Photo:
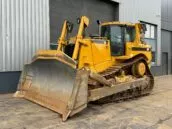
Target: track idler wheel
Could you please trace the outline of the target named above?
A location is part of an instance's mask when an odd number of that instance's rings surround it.
[[[130,69],[132,70],[132,74],[137,77],[143,77],[146,71],[146,67],[144,62],[140,61],[140,62],[133,64],[132,68]]]

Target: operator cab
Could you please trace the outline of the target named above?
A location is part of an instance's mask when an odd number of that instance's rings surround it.
[[[125,55],[125,46],[126,42],[134,42],[136,35],[136,30],[134,25],[117,24],[106,24],[108,25],[103,25],[102,24],[100,33],[101,37],[106,37],[109,41],[110,39],[111,51],[111,55],[114,56],[121,56]]]

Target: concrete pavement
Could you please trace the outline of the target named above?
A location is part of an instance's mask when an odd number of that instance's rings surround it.
[[[56,113],[31,102],[23,99],[13,98],[11,94],[7,95],[0,95],[0,129],[50,129],[110,129],[172,129],[172,76],[165,76],[156,78],[156,82],[154,90],[152,94],[148,96],[146,96],[132,100],[122,102],[118,103],[110,103],[102,105],[95,105],[89,104],[88,108],[71,118],[64,122],[61,121],[61,117]]]

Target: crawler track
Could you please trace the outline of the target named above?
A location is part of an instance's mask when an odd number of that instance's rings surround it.
[[[143,61],[146,65],[146,72],[145,76],[147,77],[145,80],[146,84],[147,84],[146,86],[142,84],[136,88],[132,88],[124,91],[122,92],[117,93],[107,97],[97,100],[96,103],[101,104],[112,102],[124,101],[125,100],[132,99],[146,95],[150,93],[151,93],[152,90],[154,86],[154,78],[144,58],[142,57],[138,57],[131,60],[129,60],[120,65],[117,65],[113,66],[106,70],[100,73],[101,75],[107,79],[109,79],[113,77],[117,74],[118,74],[120,70],[129,71],[130,68],[131,70],[131,66],[136,63],[140,61]],[[136,78],[136,80],[138,79],[140,78]]]

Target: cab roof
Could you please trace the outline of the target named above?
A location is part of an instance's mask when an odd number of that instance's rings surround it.
[[[116,21],[112,22],[107,22],[101,23],[101,26],[108,25],[124,25],[131,26],[135,26],[135,24],[133,23],[127,22],[123,22]]]

